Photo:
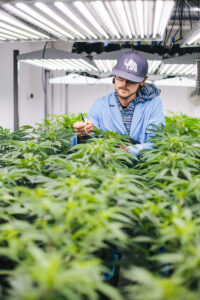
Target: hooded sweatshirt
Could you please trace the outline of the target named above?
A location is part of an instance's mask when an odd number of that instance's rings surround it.
[[[136,104],[140,102],[144,102],[150,100],[151,100],[159,95],[161,91],[155,85],[151,84],[145,84],[144,86],[140,87],[135,98],[131,101],[127,107],[123,107],[120,103],[117,97],[117,93],[115,91],[115,98],[122,116],[122,119],[125,126],[128,134],[130,134],[130,132],[131,124],[135,107]]]

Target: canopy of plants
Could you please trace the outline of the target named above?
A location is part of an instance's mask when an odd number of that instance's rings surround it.
[[[72,123],[82,120],[80,115],[53,116],[35,127],[25,126],[14,132],[0,128],[0,285],[0,300],[97,300],[103,298],[117,300],[200,300],[200,119],[189,117],[185,115],[172,114],[166,118],[166,126],[153,128],[151,140],[154,149],[143,151],[136,157],[120,148],[120,144],[130,145],[129,137],[112,132],[101,132],[96,130],[94,136],[88,138],[86,142],[70,147],[70,140],[74,133]],[[119,287],[114,287],[105,280],[104,274],[110,274],[113,266],[112,255],[113,251],[120,253],[120,282],[126,282]]]

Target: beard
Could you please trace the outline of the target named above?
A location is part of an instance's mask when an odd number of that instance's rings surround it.
[[[127,95],[124,95],[120,93],[121,88],[120,87],[117,91],[117,96],[121,98],[120,99],[124,100],[122,101],[126,101],[130,100],[130,97],[136,95],[136,92],[130,93],[129,90],[128,89],[125,91],[129,92]]]

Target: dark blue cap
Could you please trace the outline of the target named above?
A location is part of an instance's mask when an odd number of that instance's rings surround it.
[[[138,53],[133,51],[129,51],[124,53],[118,58],[116,66],[112,69],[112,74],[123,78],[134,82],[142,82],[145,78],[148,72],[148,63],[146,59],[141,55]]]

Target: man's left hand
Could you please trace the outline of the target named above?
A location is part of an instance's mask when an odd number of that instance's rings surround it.
[[[130,152],[129,148],[126,147],[122,145],[120,145],[120,148],[126,150],[124,151]]]

